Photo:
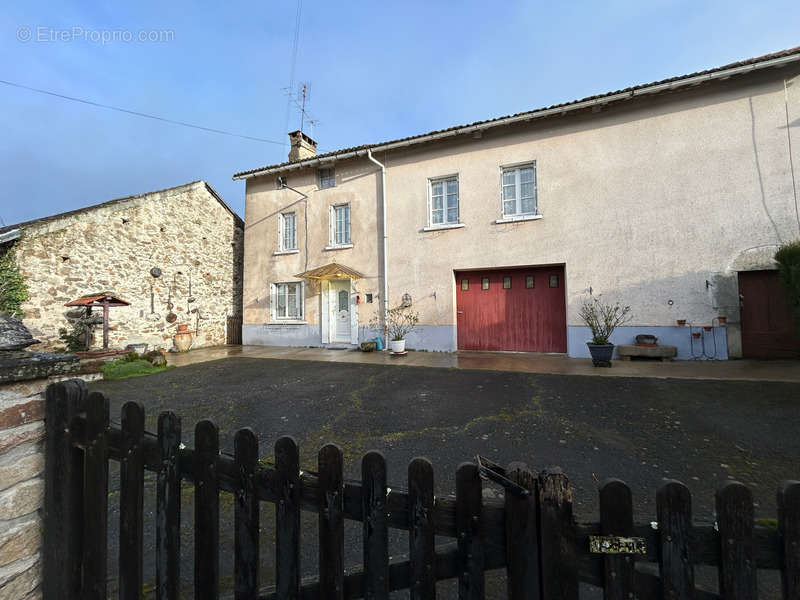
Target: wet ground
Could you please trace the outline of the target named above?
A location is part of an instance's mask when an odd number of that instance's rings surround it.
[[[185,442],[191,447],[193,423],[211,417],[220,428],[222,452],[231,452],[235,429],[250,425],[258,435],[262,457],[269,461],[275,439],[284,434],[294,435],[301,447],[301,466],[315,471],[317,449],[325,442],[339,443],[345,455],[346,477],[359,479],[359,457],[370,448],[383,451],[389,466],[389,486],[405,488],[405,469],[411,457],[425,455],[434,463],[436,495],[452,494],[456,465],[479,454],[503,464],[520,459],[538,470],[556,464],[567,473],[575,488],[575,513],[579,520],[597,520],[597,487],[607,477],[620,477],[632,487],[637,522],[653,520],[656,490],[668,477],[683,480],[692,491],[695,521],[713,522],[714,491],[728,480],[740,480],[752,488],[758,517],[775,517],[775,491],[782,480],[800,478],[800,437],[795,433],[800,411],[799,383],[572,376],[471,370],[247,358],[239,356],[191,365],[148,377],[92,384],[91,388],[108,393],[113,419],[118,421],[120,406],[130,399],[145,404],[148,430],[154,431],[158,412],[170,408],[182,416]],[[221,569],[224,585],[230,585],[232,570],[232,497],[221,494]],[[183,579],[187,594],[192,588],[192,487],[186,487],[183,496]],[[274,514],[270,504],[262,506],[262,585],[273,583]],[[304,515],[303,572],[312,575],[316,562],[316,515]],[[349,523],[346,534],[347,564],[360,563],[360,524]],[[154,481],[150,477],[146,492],[146,547],[153,548]],[[114,478],[110,492],[111,557],[116,556],[117,487]],[[407,538],[402,531],[392,533],[392,553],[407,552]],[[145,576],[151,584],[154,578],[153,553],[146,553]],[[493,578],[497,592],[489,597],[505,597],[499,578]]]

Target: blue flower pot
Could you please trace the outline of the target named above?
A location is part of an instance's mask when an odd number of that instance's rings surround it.
[[[612,367],[611,360],[614,348],[614,344],[597,344],[587,343],[594,367]]]

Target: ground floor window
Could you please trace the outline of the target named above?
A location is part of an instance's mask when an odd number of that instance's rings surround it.
[[[273,318],[277,320],[286,319],[291,319],[295,320],[303,318],[303,287],[301,282],[289,282],[285,283],[276,283],[272,285],[272,294],[273,299],[272,304]]]

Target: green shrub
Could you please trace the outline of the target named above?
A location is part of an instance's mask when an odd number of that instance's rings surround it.
[[[775,254],[775,259],[778,264],[779,278],[787,294],[787,300],[789,307],[793,314],[797,332],[800,337],[800,240],[797,240],[783,244]]]
[[[21,306],[29,297],[28,290],[24,280],[24,276],[20,272],[16,260],[16,246],[15,244],[0,257],[0,312],[19,318],[24,316]]]
[[[71,325],[70,329],[64,328],[59,328],[59,338],[64,344],[67,352],[83,352],[88,350],[88,345],[85,341],[85,328],[81,320]]]
[[[164,366],[158,367],[154,366],[148,361],[137,356],[137,360],[130,360],[127,355],[122,359],[106,363],[102,367],[104,379],[109,380],[114,380],[149,375],[173,368],[175,366]]]

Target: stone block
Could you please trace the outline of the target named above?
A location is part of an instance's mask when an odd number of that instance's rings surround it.
[[[41,545],[41,524],[38,516],[17,525],[10,530],[0,533],[0,567],[3,567],[15,561],[31,557],[38,553]]]
[[[44,454],[34,445],[19,446],[15,451],[0,455],[0,491],[7,489],[16,484],[23,481],[34,478],[43,472],[44,464]]]
[[[44,402],[39,398],[33,400],[0,410],[0,429],[5,429],[44,419]]]
[[[24,444],[29,443],[38,442],[44,439],[45,433],[44,423],[41,420],[36,422],[27,424],[14,428],[0,431],[0,455]]]
[[[41,508],[43,503],[44,481],[40,478],[35,478],[18,484],[0,493],[0,520],[11,520],[31,513]]]
[[[633,357],[658,358],[663,361],[670,360],[677,355],[677,349],[675,346],[667,345],[643,346],[637,345],[618,345],[616,348],[619,355],[623,360],[629,360]]]
[[[14,600],[22,598],[26,598],[37,590],[41,582],[41,564],[37,556],[32,558],[19,560],[4,567],[0,567],[0,599],[5,600]]]

